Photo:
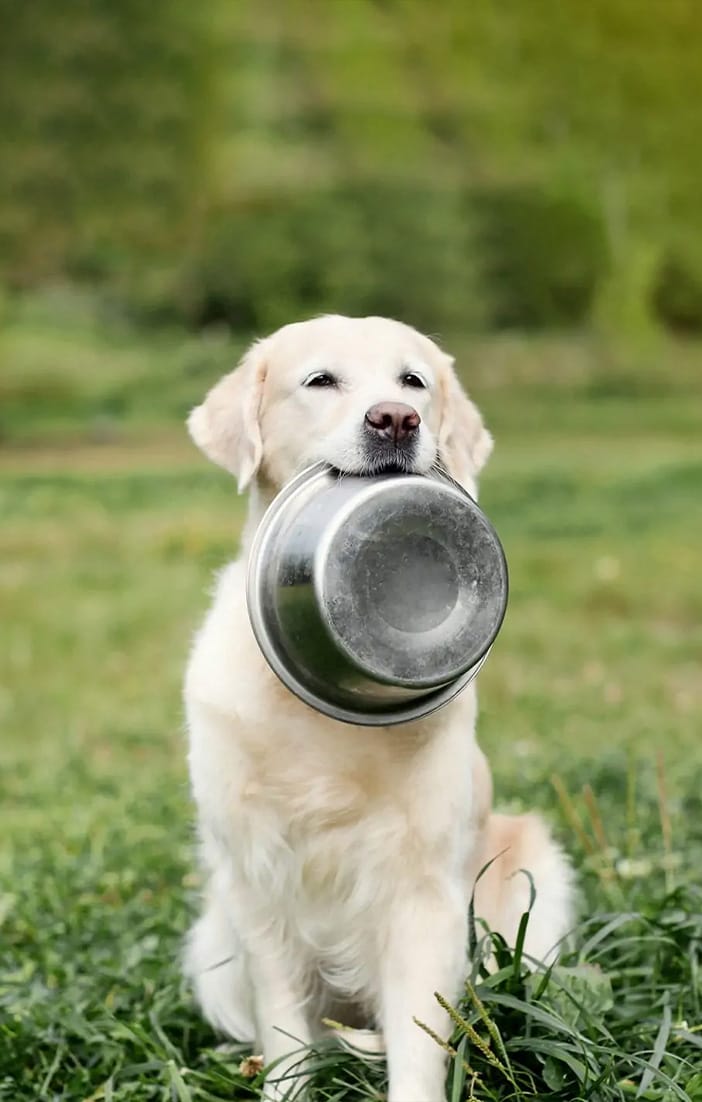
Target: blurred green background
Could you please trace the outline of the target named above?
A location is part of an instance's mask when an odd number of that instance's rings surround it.
[[[0,2],[0,797],[0,922],[6,950],[0,982],[0,1098],[187,1098],[175,1072],[187,1063],[194,1098],[231,1097],[231,1071],[219,1082],[213,1043],[179,981],[178,952],[195,891],[179,685],[190,637],[206,605],[213,571],[234,553],[245,506],[228,475],[207,466],[186,438],[183,417],[254,335],[319,311],[393,314],[437,336],[450,351],[497,440],[481,496],[505,543],[513,580],[509,615],[481,679],[481,736],[495,769],[498,803],[549,811],[578,863],[587,913],[658,906],[675,922],[671,891],[697,877],[702,857],[699,730],[702,597],[699,581],[702,394],[702,9],[696,0],[508,0],[500,4],[418,0],[43,1]],[[585,826],[581,835],[548,780],[556,772]],[[623,1032],[637,1043],[638,1010]]]
[[[585,373],[595,387],[628,398],[637,390],[686,386],[698,372],[696,342],[702,335],[702,146],[700,141],[702,14],[695,0],[512,1],[504,5],[418,0],[297,0],[119,3],[79,0],[67,6],[44,0],[22,5],[0,0],[3,33],[0,43],[0,440],[29,442],[82,436],[112,438],[136,421],[175,423],[250,335],[317,312],[380,313],[401,318],[455,345],[468,335],[496,335],[478,359],[489,383],[503,368],[485,367],[506,332],[538,350],[526,370],[557,386]],[[555,354],[543,356],[538,338],[556,336]]]
[[[677,333],[702,332],[702,148],[698,139],[702,76],[700,53],[702,14],[695,0],[669,2],[514,0],[502,5],[416,0],[283,0],[192,3],[180,0],[11,4],[4,0],[0,74],[4,115],[0,129],[2,282],[15,291],[63,281],[87,289],[106,311],[144,323],[227,323],[238,330],[273,326],[320,309],[393,314],[427,329],[556,328],[597,322],[620,331],[652,324]]]

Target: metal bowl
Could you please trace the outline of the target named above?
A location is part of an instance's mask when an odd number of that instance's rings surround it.
[[[268,664],[288,688],[309,705],[338,720],[364,725],[391,725],[422,717],[455,697],[477,673],[501,625],[506,608],[508,585],[505,557],[495,530],[474,501],[459,485],[444,477],[398,474],[364,477],[340,474],[324,464],[316,464],[288,483],[270,505],[258,528],[249,559],[247,601],[253,632]]]

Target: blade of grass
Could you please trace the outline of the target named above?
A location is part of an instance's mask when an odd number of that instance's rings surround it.
[[[579,840],[584,852],[591,856],[595,854],[595,846],[585,830],[572,800],[561,777],[554,773],[551,777],[551,783],[556,792],[565,817]]]
[[[615,916],[586,941],[581,948],[579,954],[579,960],[585,961],[597,945],[606,940],[609,934],[627,922],[643,918],[638,912],[626,912]]]
[[[167,1067],[173,1097],[179,1102],[193,1102],[193,1096],[180,1071],[173,1060],[168,1060]]]
[[[465,1054],[468,1042],[467,1036],[463,1036],[457,1045],[456,1052],[458,1059],[454,1059],[451,1078],[451,1087],[450,1102],[461,1102],[461,1098],[466,1079]]]
[[[656,1038],[651,1058],[641,1080],[636,1097],[641,1097],[650,1086],[659,1067],[665,1052],[672,1025],[672,1016],[668,991],[664,996],[663,1011],[660,1026]]]
[[[656,774],[658,807],[665,859],[665,878],[667,891],[672,892],[673,888],[672,841],[672,825],[669,811],[664,757],[661,749],[656,756]]]

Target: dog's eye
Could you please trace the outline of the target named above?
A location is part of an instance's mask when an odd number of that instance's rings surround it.
[[[427,384],[423,377],[416,372],[408,371],[402,374],[400,380],[402,385],[418,389],[427,389]]]
[[[338,381],[335,376],[328,372],[318,371],[310,374],[303,382],[303,386],[308,387],[338,387]]]

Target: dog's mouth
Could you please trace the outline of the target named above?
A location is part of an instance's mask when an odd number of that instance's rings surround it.
[[[416,474],[420,473],[414,458],[401,449],[394,449],[380,454],[366,454],[357,465],[341,467],[335,464],[332,465],[334,470],[339,474],[373,477],[382,475],[403,474]]]
[[[364,468],[364,473],[368,475],[395,474],[407,474],[416,473],[415,465],[411,458],[399,450],[395,450],[395,454],[388,456],[375,456],[367,458]]]
[[[440,467],[441,463],[438,453],[432,448],[428,448],[425,441],[416,437],[412,439],[400,440],[377,438],[368,433],[355,443],[346,455],[337,453],[318,456],[326,461],[336,474],[365,477],[371,477],[391,475],[426,475]]]
[[[417,467],[417,443],[416,436],[403,440],[383,438],[367,434],[363,443],[362,464],[362,474],[369,476],[392,474],[405,474],[416,473]]]

